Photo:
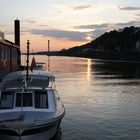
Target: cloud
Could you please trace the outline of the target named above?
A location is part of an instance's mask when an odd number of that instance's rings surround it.
[[[76,5],[70,4],[72,5],[68,4],[70,5],[67,4],[65,5],[57,5],[56,8],[56,12],[59,14],[66,13],[64,14],[69,13],[71,14],[72,11],[76,12],[74,11],[79,12],[80,11],[81,12],[83,10],[87,10],[92,9],[93,5],[94,4],[83,4],[79,5],[81,4],[78,5],[74,4]],[[97,5],[94,5],[94,8],[97,8]]]
[[[80,5],[82,6],[77,6],[73,7],[73,10],[80,10],[87,9],[93,6],[89,5]]]
[[[121,10],[131,11],[140,10],[140,7],[119,7],[120,11]]]
[[[59,30],[55,29],[50,29],[46,30],[40,29],[31,29],[31,33],[37,35],[48,36],[61,39],[65,39],[73,41],[86,41],[85,37],[86,37],[88,33],[89,33],[91,32],[86,32],[72,31]]]
[[[118,28],[120,28],[121,26],[121,28],[129,26],[140,26],[140,21],[130,21],[126,23],[119,23],[113,24]]]
[[[139,26],[140,25],[140,21],[128,21],[130,22],[122,23],[113,23],[115,24],[107,23],[100,24],[86,25],[74,26],[75,29],[95,29],[93,30],[100,29],[105,29],[113,27],[118,28],[122,28],[128,26]]]
[[[28,23],[32,23],[30,24],[35,23],[36,23],[36,21],[30,20],[22,20],[22,22]]]
[[[117,30],[121,28],[124,28],[130,26],[140,26],[140,21],[129,21],[131,22],[121,23],[113,23],[115,24],[108,23],[98,24],[100,25],[96,24],[84,25],[76,26],[73,28],[77,29],[81,30],[79,29],[84,30],[82,29],[87,30],[94,30],[90,32],[92,34],[92,38],[96,38],[103,34],[103,33],[111,30],[115,30],[115,29]]]
[[[98,25],[99,24],[86,25],[74,26],[73,28],[79,31],[69,31],[65,30],[51,29],[32,29],[28,32],[30,32],[35,35],[41,35],[46,37],[49,36],[55,38],[68,40],[75,41],[83,41],[81,42],[87,41],[87,37],[88,39],[89,37],[93,39],[97,38],[98,37],[104,33],[111,30],[115,30],[116,28],[116,30],[124,28],[130,26],[138,26],[140,25],[140,21],[129,21],[131,22],[121,23],[113,23],[115,24],[107,23],[100,24]],[[84,32],[79,32],[82,31]]]
[[[97,24],[87,25],[76,26],[73,28],[78,29],[102,29],[100,28],[104,29],[105,27],[105,29],[110,25],[106,23],[102,24],[99,25]]]

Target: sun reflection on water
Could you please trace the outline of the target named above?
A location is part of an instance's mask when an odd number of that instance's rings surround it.
[[[91,59],[87,59],[87,80],[90,81],[91,73]]]

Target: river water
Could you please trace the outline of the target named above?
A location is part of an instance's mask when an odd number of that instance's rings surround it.
[[[61,135],[55,140],[140,140],[140,63],[130,62],[109,61],[95,60],[85,58],[63,57],[52,57],[48,58],[47,56],[35,56],[36,61],[46,62],[48,67],[48,59],[50,61],[49,66],[51,72],[55,75],[56,79],[56,86],[59,94],[65,106],[66,112],[65,116],[62,120],[61,125]]]

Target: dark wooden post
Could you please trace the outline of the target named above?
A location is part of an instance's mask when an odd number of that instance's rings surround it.
[[[50,40],[48,40],[48,57],[50,54]]]
[[[26,71],[27,69],[26,77],[27,82],[29,78],[29,47],[30,43],[28,39],[27,42],[27,61],[26,59],[27,64]]]
[[[17,18],[15,21],[15,44],[19,46],[20,48],[20,22]]]

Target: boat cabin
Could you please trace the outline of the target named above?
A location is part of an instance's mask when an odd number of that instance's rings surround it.
[[[20,77],[17,76],[19,75],[11,76],[7,76],[3,81],[1,84],[0,91],[0,110],[10,109],[23,110],[28,110],[29,108],[33,110],[39,109],[44,110],[42,109],[49,111],[55,111],[55,105],[54,100],[55,98],[53,92],[57,92],[56,91],[54,88],[54,77],[50,75],[37,75],[31,74],[28,81],[25,80],[27,76],[23,75]]]

